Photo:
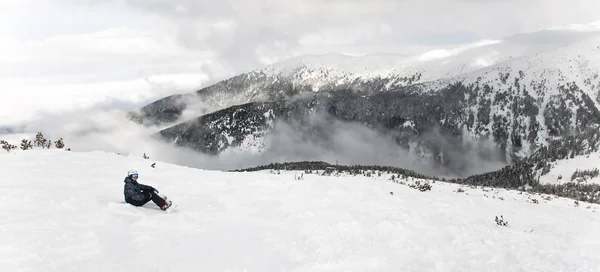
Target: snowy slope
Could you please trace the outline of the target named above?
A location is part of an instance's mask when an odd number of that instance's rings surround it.
[[[569,182],[574,182],[593,183],[600,184],[600,176],[593,176],[577,177],[573,178],[573,174],[577,171],[581,172],[586,171],[592,171],[600,169],[600,152],[592,152],[594,153],[577,156],[571,159],[565,159],[554,162],[548,173],[540,176],[540,182],[547,184],[563,184]]]
[[[283,172],[279,175],[267,172],[233,173],[200,170],[158,162],[156,168],[149,168],[152,161],[102,152],[81,153],[53,150],[0,152],[0,197],[5,205],[0,211],[0,265],[3,271],[400,271],[593,271],[600,267],[600,235],[598,206],[585,204],[575,207],[572,200],[551,197],[543,201],[541,197],[502,190],[464,188],[465,192],[455,192],[461,186],[435,182],[431,191],[422,192],[390,181],[388,176],[367,178],[362,176],[323,176],[304,174],[304,180],[294,180],[295,172]],[[123,178],[129,167],[140,170],[140,182],[152,185],[180,205],[171,215],[160,211],[151,203],[140,209],[123,203]],[[495,225],[494,217],[502,215],[510,224],[506,227]],[[539,204],[532,204],[532,198],[539,199]]]

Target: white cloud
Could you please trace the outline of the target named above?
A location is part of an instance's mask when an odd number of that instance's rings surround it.
[[[60,84],[47,85],[5,80],[0,82],[4,89],[2,99],[10,102],[4,104],[0,113],[0,119],[3,125],[15,125],[33,119],[42,117],[47,114],[59,114],[63,112],[74,112],[81,111],[96,107],[101,107],[107,109],[114,108],[124,111],[149,103],[158,98],[170,95],[174,93],[188,92],[193,88],[202,84],[202,81],[207,79],[207,75],[199,74],[171,74],[159,76],[151,76],[144,79],[98,82],[94,83]]]

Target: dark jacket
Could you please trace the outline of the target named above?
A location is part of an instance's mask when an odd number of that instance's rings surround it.
[[[143,201],[150,200],[152,197],[151,192],[155,189],[152,187],[147,185],[141,184],[127,176],[124,181],[125,185],[124,186],[124,191],[125,201],[128,203]]]

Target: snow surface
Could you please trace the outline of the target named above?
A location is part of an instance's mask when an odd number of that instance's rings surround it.
[[[388,174],[381,177],[304,175],[302,180],[295,179],[301,172],[288,171],[277,174],[269,171],[238,173],[201,170],[158,162],[155,169],[149,166],[154,161],[102,152],[77,153],[53,149],[45,150],[0,152],[0,198],[5,205],[0,211],[0,263],[1,271],[389,271],[593,271],[600,267],[600,214],[597,206],[584,203],[576,207],[572,200],[553,197],[544,198],[514,191],[464,187],[465,192],[456,192],[460,185],[435,182],[431,191],[421,192],[404,185],[391,182]],[[159,210],[152,202],[140,208],[123,203],[123,178],[129,168],[139,169],[141,183],[150,184],[171,198],[180,207],[169,214]],[[495,225],[494,217],[502,215],[509,223],[507,227]],[[539,198],[540,204],[533,204],[531,198]]]
[[[545,175],[540,176],[540,182],[544,184],[562,184],[570,182],[578,182],[586,184],[593,183],[600,184],[600,176],[596,177],[589,177],[585,179],[579,178],[572,181],[571,178],[574,172],[578,170],[580,171],[589,170],[600,169],[600,152],[595,152],[591,154],[576,156],[572,159],[559,160],[553,163],[551,170]]]

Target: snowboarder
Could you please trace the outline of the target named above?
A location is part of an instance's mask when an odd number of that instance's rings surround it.
[[[138,183],[138,172],[134,169],[128,171],[127,176],[124,181],[125,182],[124,189],[124,194],[126,202],[135,206],[142,206],[151,200],[163,211],[167,210],[173,203],[165,197],[164,198],[158,195],[158,190],[151,186]]]

